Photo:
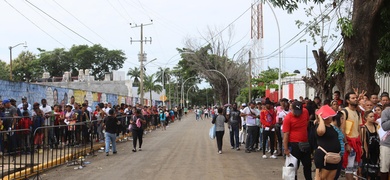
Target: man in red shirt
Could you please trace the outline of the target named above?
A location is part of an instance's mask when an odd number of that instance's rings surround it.
[[[276,114],[273,108],[271,108],[272,103],[268,98],[265,102],[266,109],[262,110],[261,109],[260,118],[263,130],[262,132],[263,134],[263,146],[262,144],[263,150],[263,156],[261,156],[265,159],[267,158],[266,151],[266,143],[269,136],[270,142],[271,156],[269,156],[273,159],[274,159],[278,158],[274,155],[275,134]]]
[[[307,130],[309,119],[309,114],[306,108],[303,107],[302,102],[296,101],[292,105],[292,112],[286,115],[283,124],[283,131],[284,135],[283,139],[284,151],[285,155],[290,156],[290,154],[299,160],[303,164],[303,168],[304,174],[306,180],[312,180],[311,173],[311,158],[310,156],[311,152],[310,145],[308,142],[308,134]]]

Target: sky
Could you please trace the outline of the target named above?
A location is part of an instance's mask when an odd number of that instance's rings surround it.
[[[176,48],[183,48],[187,39],[192,38],[206,44],[202,37],[206,35],[208,27],[222,31],[222,34],[228,34],[225,28],[231,26],[234,32],[233,45],[229,54],[231,56],[242,48],[250,48],[251,42],[250,36],[251,14],[250,7],[253,0],[199,0],[195,1],[169,0],[87,0],[80,1],[72,0],[10,0],[6,1],[2,0],[0,4],[0,21],[1,25],[0,32],[0,60],[9,63],[9,47],[27,41],[27,47],[19,46],[12,49],[14,59],[21,52],[27,50],[38,54],[37,47],[48,51],[58,48],[68,49],[75,45],[87,44],[88,45],[99,44],[109,49],[118,49],[125,52],[127,59],[121,70],[127,72],[129,68],[139,67],[138,54],[140,50],[139,42],[130,43],[130,39],[135,40],[140,40],[140,28],[131,28],[136,25],[145,24],[151,24],[144,27],[144,37],[152,38],[152,42],[143,45],[148,60],[156,58],[158,59],[146,65],[146,74],[152,74],[160,67],[174,67],[180,59]],[[308,42],[301,43],[298,39],[297,42],[288,47],[282,49],[282,71],[292,72],[298,70],[305,73],[306,55],[306,44],[309,50],[308,59],[309,68],[316,69],[315,62],[311,53],[312,49],[319,49]],[[291,14],[279,8],[273,8],[277,17],[280,28],[280,41],[283,46],[301,31],[295,24],[295,20],[308,21],[303,8],[308,5],[301,5],[300,9]],[[269,55],[278,49],[278,28],[270,7],[264,3],[263,8],[264,29],[263,48],[263,55],[259,54],[253,58],[258,58]],[[277,55],[263,61],[263,68],[269,67],[274,68],[279,67],[279,61]],[[329,48],[334,46],[329,41]],[[307,34],[302,38],[308,38]]]

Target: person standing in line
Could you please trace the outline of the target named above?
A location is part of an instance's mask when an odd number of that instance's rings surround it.
[[[380,164],[381,180],[386,180],[389,178],[390,160],[390,109],[389,96],[383,95],[385,96],[381,96],[381,103],[383,106],[384,110],[382,111],[381,118],[381,128],[383,129],[384,133],[385,134],[380,137],[381,138],[380,145]]]
[[[130,121],[132,134],[133,140],[133,150],[131,151],[136,152],[137,150],[136,151],[137,143],[137,139],[139,143],[139,147],[138,151],[142,151],[142,147],[143,139],[142,139],[144,132],[143,134],[143,129],[146,124],[146,120],[145,119],[142,115],[141,109],[136,109],[136,112],[135,110],[134,115]]]
[[[258,130],[258,126],[256,126],[256,119],[259,115],[259,114],[255,109],[255,102],[250,102],[249,105],[249,107],[244,108],[243,113],[241,113],[241,117],[246,117],[246,119],[247,134],[248,134],[246,141],[246,148],[245,152],[248,153],[250,153],[253,149],[254,151],[253,147],[255,142],[255,137],[256,127]]]
[[[344,145],[345,145],[344,140],[344,135],[341,130],[341,124],[342,124],[344,120],[342,117],[342,112],[338,111],[334,111],[338,113],[333,117],[333,121],[332,125],[334,129],[335,129],[338,134],[338,138],[341,149],[340,150],[340,156],[342,157],[344,153],[345,150]],[[334,180],[335,180],[339,179],[340,173],[341,175],[342,163],[342,158],[338,165],[336,174]],[[332,108],[334,110],[333,105]]]
[[[232,107],[232,111],[227,116],[227,118],[229,121],[230,135],[231,149],[236,149],[237,151],[240,150],[239,145],[239,130],[241,126],[241,118],[240,113],[241,113],[237,108],[237,103],[234,103]]]
[[[361,140],[359,136],[360,125],[362,124],[362,119],[360,114],[357,109],[358,109],[358,104],[359,100],[363,96],[358,97],[356,92],[350,92],[345,95],[345,101],[347,106],[341,111],[345,120],[341,127],[342,130],[345,137],[345,152],[343,158],[343,166],[346,170],[345,169],[345,174],[346,180],[352,180],[355,172],[357,174],[358,164],[361,160],[362,151],[361,144],[362,146]]]
[[[263,154],[262,158],[265,159],[267,158],[266,151],[266,144],[268,137],[270,140],[270,148],[271,156],[269,156],[273,159],[275,159],[278,157],[274,155],[275,134],[276,114],[273,108],[271,108],[271,105],[272,103],[268,98],[265,102],[266,109],[262,110],[261,109],[260,118],[263,130],[262,132],[263,134],[262,144],[263,150]]]
[[[110,147],[110,143],[112,144],[112,148],[113,154],[117,154],[116,143],[116,134],[118,127],[118,126],[120,123],[116,117],[114,115],[114,109],[110,109],[108,112],[108,116],[104,119],[103,126],[103,127],[105,130],[105,148],[106,156],[110,155],[109,154]]]
[[[283,140],[284,152],[286,156],[290,156],[290,154],[298,159],[303,165],[304,176],[306,180],[312,180],[311,171],[311,154],[310,145],[308,141],[308,131],[307,129],[309,121],[309,114],[307,109],[303,107],[302,102],[296,101],[292,103],[292,112],[288,113],[285,117],[283,124]],[[295,178],[297,180],[297,172]],[[300,167],[298,165],[297,169]]]
[[[246,103],[243,103],[241,106],[240,110],[241,122],[240,132],[239,137],[240,145],[243,144],[245,144],[246,136],[247,135],[246,128],[246,118],[241,116],[242,112],[243,114],[243,110],[246,106]]]
[[[341,146],[338,139],[338,134],[336,130],[332,127],[333,117],[337,114],[330,106],[326,105],[321,108],[323,112],[327,111],[326,115],[321,113],[317,116],[319,120],[318,124],[315,125],[316,132],[315,135],[317,139],[318,149],[316,149],[314,156],[314,160],[316,168],[315,179],[325,180],[330,179],[334,179],[337,172],[338,164],[324,163],[325,152],[324,151],[328,152],[339,153],[341,150]],[[327,114],[331,112],[333,114]]]
[[[370,177],[371,180],[373,180],[377,179],[378,174],[372,174],[366,171],[364,171],[364,165],[367,164],[375,165],[379,165],[379,154],[380,150],[379,146],[380,141],[377,129],[374,113],[372,110],[367,110],[369,111],[365,111],[364,116],[366,122],[362,128],[362,130],[360,136],[362,138],[363,150],[362,161],[363,167],[363,171],[362,175],[366,178]]]
[[[212,121],[212,124],[215,124],[216,128],[216,138],[218,150],[219,155],[220,154],[222,154],[222,145],[224,133],[225,126],[224,123],[227,123],[227,120],[225,116],[224,117],[222,113],[223,111],[222,107],[218,108],[218,113],[219,115],[215,117]]]
[[[277,133],[278,142],[279,148],[279,152],[278,156],[282,156],[283,154],[283,131],[282,133],[283,127],[283,122],[285,117],[289,112],[290,114],[290,105],[287,99],[283,98],[281,102],[281,109],[282,109],[277,116],[279,116],[276,118],[278,118],[276,126],[275,133]]]

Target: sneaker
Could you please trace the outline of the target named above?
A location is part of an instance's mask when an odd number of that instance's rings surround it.
[[[109,154],[110,153],[106,152],[106,156],[109,156]]]
[[[271,155],[270,158],[275,159],[277,159],[277,156],[273,155]]]
[[[251,153],[251,151],[247,149],[244,151],[247,153]]]
[[[263,155],[262,157],[263,159],[267,159],[267,155]]]
[[[276,150],[274,150],[273,154],[277,154],[278,151]]]
[[[231,145],[231,149],[234,149],[233,145],[232,147]]]
[[[222,151],[218,151],[219,154],[222,154]]]
[[[132,149],[133,152],[136,152],[136,149]]]
[[[117,154],[117,151],[116,151],[114,152],[113,153],[113,154]]]
[[[141,147],[140,149],[139,147],[138,151],[142,151]]]
[[[238,151],[241,149],[238,147],[235,149]]]

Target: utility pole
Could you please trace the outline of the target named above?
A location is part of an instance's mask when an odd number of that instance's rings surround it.
[[[144,103],[144,90],[143,86],[144,76],[144,67],[143,62],[146,61],[145,53],[144,52],[143,47],[143,43],[152,42],[152,38],[150,37],[149,41],[145,36],[145,38],[144,40],[143,33],[143,27],[148,25],[152,25],[153,24],[153,20],[151,20],[151,23],[145,24],[142,23],[139,25],[136,24],[130,28],[135,28],[140,27],[141,30],[140,35],[140,40],[132,40],[132,38],[130,38],[130,43],[135,42],[140,42],[140,51],[139,55],[140,67],[140,104],[143,105]],[[130,24],[131,26],[131,23]]]
[[[252,72],[252,68],[250,67],[252,67],[251,56],[251,51],[249,51],[249,83],[248,81],[249,85],[249,89],[248,98],[248,102],[252,101],[251,100],[251,92],[252,88],[251,81],[252,77],[251,76]]]

